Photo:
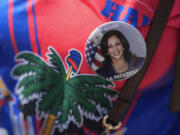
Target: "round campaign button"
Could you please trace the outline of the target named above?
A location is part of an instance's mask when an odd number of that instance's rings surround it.
[[[94,30],[90,35],[87,41],[86,46],[85,53],[87,62],[94,72],[95,72],[100,76],[108,80],[114,81],[115,80],[122,80],[127,79],[136,74],[141,68],[145,60],[146,56],[146,45],[143,37],[137,29],[131,25],[130,24],[118,21],[112,21],[114,22],[109,22],[101,25]]]

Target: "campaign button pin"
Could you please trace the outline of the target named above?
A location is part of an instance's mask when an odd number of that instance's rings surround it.
[[[146,45],[143,37],[139,31],[134,27],[130,24],[119,21],[112,21],[114,22],[109,22],[101,25],[94,30],[90,35],[86,43],[86,47],[85,52],[87,62],[93,71],[97,73],[100,76],[108,80],[114,81],[115,80],[122,80],[127,79],[131,77],[137,73],[141,68],[146,58]]]

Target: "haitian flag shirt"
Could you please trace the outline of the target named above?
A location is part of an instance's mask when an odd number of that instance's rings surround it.
[[[62,134],[93,135],[99,135],[103,130],[102,119],[112,108],[114,100],[118,95],[126,81],[117,81],[111,82],[98,77],[88,65],[85,55],[85,48],[88,37],[95,28],[104,23],[111,21],[120,21],[128,23],[132,25],[140,31],[144,38],[146,38],[152,20],[158,5],[158,0],[103,0],[99,1],[93,0],[69,0],[63,1],[51,0],[1,0],[0,5],[0,128],[7,131],[9,135],[36,135],[45,134],[58,135]],[[118,131],[114,131],[110,134],[133,135],[178,135],[180,131],[179,127],[180,123],[180,118],[179,114],[174,114],[169,111],[168,107],[170,94],[172,86],[174,70],[174,64],[176,56],[177,46],[179,36],[180,12],[180,1],[175,0],[174,5],[163,33],[151,63],[145,76],[139,87],[126,115],[122,121],[122,126]]]

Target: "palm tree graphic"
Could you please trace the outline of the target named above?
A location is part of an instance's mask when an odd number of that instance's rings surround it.
[[[118,94],[117,92],[109,88],[109,86],[113,86],[112,82],[105,80],[99,77],[85,74],[77,74],[80,67],[82,58],[80,53],[76,50],[70,50],[69,54],[66,58],[66,63],[68,64],[69,68],[68,72],[66,73],[65,67],[60,57],[56,51],[50,46],[48,55],[47,53],[48,63],[39,56],[31,52],[24,52],[17,55],[16,60],[22,60],[22,62],[14,67],[12,72],[12,76],[18,80],[16,91],[20,99],[22,104],[27,104],[31,101],[37,99],[36,110],[39,118],[46,117],[47,115],[47,120],[45,120],[42,135],[48,135],[53,134],[53,129],[58,128],[60,132],[68,128],[69,123],[72,122],[80,128],[83,124],[83,117],[97,121],[101,119],[105,114],[112,106],[111,99],[117,96]]]

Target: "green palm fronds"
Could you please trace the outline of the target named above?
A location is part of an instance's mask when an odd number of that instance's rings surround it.
[[[60,57],[52,47],[50,46],[48,56],[48,63],[44,61],[41,57],[29,52],[24,52],[20,54],[15,58],[18,60],[23,60],[22,63],[17,66],[13,69],[12,75],[19,80],[17,87],[17,90],[20,96],[22,103],[27,104],[31,100],[37,99],[37,109],[39,116],[44,113],[54,115],[59,124],[62,125],[69,122],[66,121],[71,121],[80,126],[83,121],[83,116],[92,119],[100,119],[104,114],[104,110],[108,111],[112,107],[112,103],[111,99],[118,95],[118,93],[110,88],[110,86],[113,87],[113,83],[109,81],[103,79],[97,76],[85,75],[77,75],[73,77],[66,81],[66,74],[65,67]]]

